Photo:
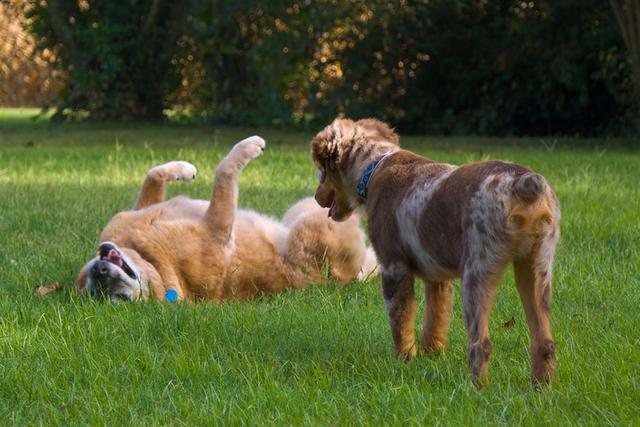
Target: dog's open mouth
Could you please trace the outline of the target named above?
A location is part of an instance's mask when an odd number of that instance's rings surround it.
[[[129,277],[133,279],[137,279],[137,275],[125,259],[122,254],[114,244],[106,242],[100,245],[98,249],[98,256],[100,260],[109,262],[121,268]]]
[[[331,202],[330,209],[329,207],[328,217],[332,217],[335,215],[336,205],[336,201],[335,197],[334,197]]]
[[[336,200],[336,196],[335,191],[332,191],[331,193],[328,201],[324,207],[328,207],[329,209],[328,213],[328,217],[332,217],[335,213],[336,207],[337,205]]]

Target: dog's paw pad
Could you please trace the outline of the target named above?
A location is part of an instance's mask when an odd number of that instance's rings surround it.
[[[192,164],[185,161],[172,161],[152,168],[148,173],[150,175],[158,175],[165,180],[170,181],[180,180],[183,181],[190,181],[196,178],[197,174],[197,168]]]
[[[196,178],[197,174],[197,168],[192,164],[188,162],[184,161],[175,161],[175,179],[178,180],[190,181]]]
[[[266,143],[264,139],[258,136],[252,136],[237,143],[234,147],[234,151],[239,151],[245,158],[253,159],[259,156],[264,150],[266,146]]]

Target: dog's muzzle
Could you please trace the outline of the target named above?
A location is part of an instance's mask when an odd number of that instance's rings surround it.
[[[142,285],[140,281],[140,277],[138,273],[126,256],[116,245],[110,242],[104,242],[99,245],[97,252],[98,259],[95,260],[89,269],[88,273],[90,280],[88,288],[91,296],[96,299],[101,300],[107,299],[113,303],[136,300],[142,298]]]

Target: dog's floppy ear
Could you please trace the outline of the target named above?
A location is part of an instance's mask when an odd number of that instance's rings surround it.
[[[380,138],[399,146],[399,138],[397,134],[388,124],[376,119],[370,118],[366,119],[357,120],[356,124],[362,128],[364,128],[367,134],[372,135],[370,134],[376,135]]]
[[[76,279],[75,284],[76,288],[80,293],[84,292],[87,281],[88,271],[88,264],[84,264],[86,265],[81,269]]]
[[[345,128],[350,124],[353,128],[353,122],[349,120],[344,120],[336,119],[328,126],[316,135],[316,136],[311,142],[312,157],[317,166],[325,170],[336,170],[341,160],[342,150],[341,144],[345,134]]]

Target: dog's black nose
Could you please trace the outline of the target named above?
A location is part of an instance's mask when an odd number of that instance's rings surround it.
[[[103,277],[107,275],[109,270],[107,261],[96,261],[93,265],[91,269],[91,272],[94,277]]]

